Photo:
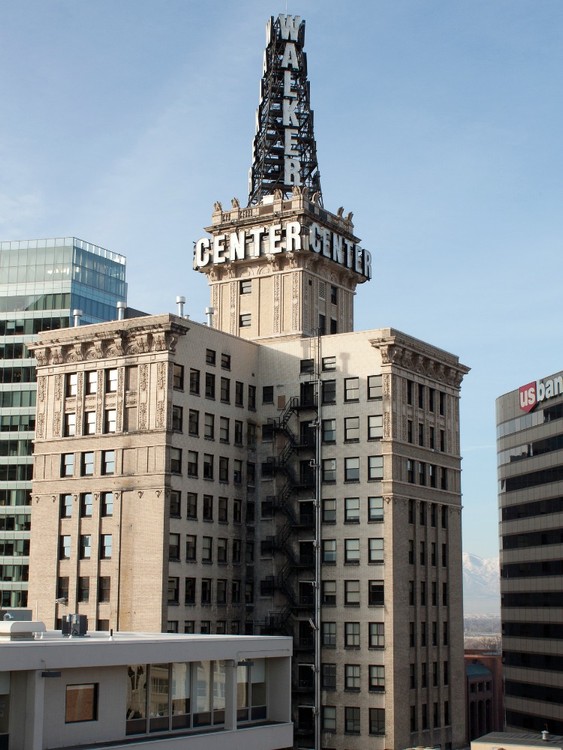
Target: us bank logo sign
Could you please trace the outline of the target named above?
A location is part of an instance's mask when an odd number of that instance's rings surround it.
[[[521,410],[527,413],[532,411],[540,403],[556,396],[563,395],[563,375],[558,375],[553,377],[529,383],[519,388],[519,405]]]

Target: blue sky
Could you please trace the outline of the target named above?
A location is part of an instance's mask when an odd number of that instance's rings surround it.
[[[0,5],[0,240],[74,235],[127,255],[130,305],[154,312],[173,311],[176,294],[185,294],[190,315],[201,321],[209,297],[205,277],[191,271],[191,247],[209,221],[214,200],[245,199],[267,17],[285,11],[305,17],[311,95],[325,207],[353,210],[356,231],[375,258],[374,280],[357,290],[356,329],[392,326],[455,353],[473,369],[462,385],[462,434],[465,550],[487,558],[498,553],[494,400],[505,391],[562,369],[560,311],[563,270],[563,3],[559,0],[310,0],[273,3],[266,0],[89,0],[21,0]]]

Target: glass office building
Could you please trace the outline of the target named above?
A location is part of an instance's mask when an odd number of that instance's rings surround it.
[[[117,302],[126,302],[127,294],[125,257],[76,238],[66,238],[0,242],[0,607],[27,607],[28,565],[31,508],[30,499],[36,398],[35,361],[28,353],[26,345],[38,332],[66,327],[72,324],[72,311],[79,308],[82,312],[81,323],[95,323],[115,319]]]

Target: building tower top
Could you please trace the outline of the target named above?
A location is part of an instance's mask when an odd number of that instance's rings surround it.
[[[280,14],[277,19],[271,17],[266,26],[266,47],[264,55],[263,75],[260,88],[260,100],[256,116],[256,132],[253,145],[253,161],[249,177],[249,206],[259,204],[265,195],[272,195],[275,190],[279,190],[287,197],[295,187],[306,188],[316,196],[316,202],[322,204],[322,195],[313,128],[313,113],[311,109],[306,54],[304,50],[305,22],[301,17]]]

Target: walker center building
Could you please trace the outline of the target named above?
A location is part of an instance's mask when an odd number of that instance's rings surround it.
[[[373,261],[355,233],[351,212],[323,207],[303,46],[305,25],[299,17],[282,15],[269,23],[248,201],[215,205],[206,235],[194,244],[193,266],[208,277],[211,295],[208,326],[191,321],[182,312],[106,323],[42,335],[33,347],[39,370],[33,494],[34,531],[31,548],[30,597],[49,627],[70,612],[83,614],[100,629],[292,635],[294,643],[292,716],[296,748],[405,748],[419,745],[458,748],[465,744],[459,418],[460,385],[467,368],[452,354],[386,326],[360,332],[353,331],[353,303],[356,287],[371,280]]]
[[[501,566],[501,609],[505,687],[506,724],[508,729],[534,730],[563,735],[563,592],[562,588],[563,564],[563,372],[525,384],[497,399],[497,423]]]

